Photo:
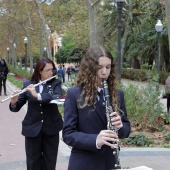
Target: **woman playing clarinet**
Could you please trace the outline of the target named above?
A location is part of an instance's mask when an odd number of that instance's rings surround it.
[[[56,104],[50,104],[50,100],[61,98],[62,92],[61,85],[61,81],[58,79],[52,79],[42,84],[39,82],[43,81],[43,82],[56,74],[55,70],[55,66],[53,62],[48,58],[41,58],[36,64],[33,75],[30,80],[23,82],[23,89],[26,88],[26,92],[12,98],[9,107],[12,112],[18,112],[23,105],[27,103],[27,111],[24,119],[22,122],[22,135],[25,136],[25,144],[26,156],[27,170],[55,170],[56,163],[57,159],[59,139],[59,132],[62,128],[63,124],[62,118],[59,112],[58,108]],[[38,83],[41,85],[35,87],[33,86]],[[16,91],[14,94],[18,92]]]
[[[119,138],[125,138],[129,136],[130,132],[130,122],[128,121],[124,99],[124,94],[122,90],[116,90],[116,78],[115,65],[113,61],[113,57],[109,51],[105,48],[101,46],[94,46],[87,50],[87,51],[81,62],[81,63],[77,78],[77,85],[67,91],[67,93],[64,105],[64,116],[63,139],[66,144],[72,147],[71,153],[69,161],[68,170],[107,170],[116,169],[115,165],[117,161],[113,153],[115,147],[115,143],[119,143]],[[118,129],[118,133],[117,133],[110,129],[107,129],[107,121],[105,104],[104,97],[102,93],[103,87],[102,79],[107,80],[113,111],[110,115],[112,125]]]

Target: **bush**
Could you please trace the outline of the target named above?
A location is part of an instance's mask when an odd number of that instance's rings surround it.
[[[119,87],[124,90],[125,94],[126,110],[127,108],[128,117],[133,127],[134,126],[138,126],[139,129],[146,128],[147,128],[154,131],[155,130],[162,130],[162,126],[164,123],[165,122],[161,120],[163,119],[159,119],[161,113],[163,113],[163,106],[160,101],[160,91],[157,91],[156,88],[157,83],[151,79],[148,80],[148,85],[145,87],[140,87],[140,88],[134,85],[130,84],[129,86],[125,86],[121,84],[120,83]]]
[[[30,79],[32,73],[30,71],[29,72],[27,68],[23,68],[20,66],[13,67],[12,65],[8,65],[8,67],[10,71],[11,72],[18,75],[27,79]]]
[[[127,79],[137,81],[147,81],[148,77],[147,79],[148,74],[151,74],[152,77],[156,76],[156,70],[139,69],[124,69],[126,68],[122,69],[121,77]],[[161,71],[160,74],[159,79],[159,83],[164,85],[165,83],[166,78],[170,75],[170,73],[163,71]]]
[[[153,140],[148,138],[142,133],[137,134],[133,133],[131,133],[128,139],[125,139],[121,140],[123,144],[127,145],[131,145],[143,147],[146,146],[148,147],[153,145],[154,143],[154,141]]]

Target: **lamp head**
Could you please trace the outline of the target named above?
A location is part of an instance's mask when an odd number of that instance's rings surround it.
[[[16,50],[16,44],[14,43],[13,45]]]
[[[46,30],[48,34],[51,32],[51,31],[48,25],[46,23]]]
[[[44,51],[47,51],[47,49],[48,48],[44,47]]]
[[[116,2],[125,2],[125,0],[116,0]]]
[[[10,50],[10,48],[8,46],[7,49],[8,53]]]
[[[163,28],[163,24],[162,24],[161,20],[158,20],[155,26],[156,31],[158,32],[162,32]]]
[[[24,39],[24,44],[27,44],[28,42],[28,38],[26,36]]]

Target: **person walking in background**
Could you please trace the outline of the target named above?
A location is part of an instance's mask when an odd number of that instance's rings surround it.
[[[62,76],[63,80],[63,83],[65,83],[65,77],[66,69],[64,64],[62,69],[63,71],[63,78]]]
[[[90,48],[82,59],[77,78],[77,84],[75,87],[68,89],[64,105],[64,114],[63,137],[63,141],[68,145],[72,147],[71,155],[70,156],[68,170],[104,170],[115,169],[116,159],[115,155],[113,153],[113,148],[115,148],[114,142],[119,142],[118,138],[125,138],[129,136],[130,132],[130,123],[127,118],[127,114],[124,99],[124,91],[116,89],[116,75],[115,64],[113,61],[113,57],[109,51],[105,48],[101,46],[96,46]],[[110,113],[110,121],[115,128],[118,129],[118,134],[115,132],[107,128],[107,124],[108,120],[106,117],[106,109],[104,105],[104,98],[103,94],[98,95],[103,92],[103,87],[102,80],[103,78],[107,79],[108,87],[110,95],[111,101],[112,106],[114,111]]]
[[[59,141],[59,132],[63,126],[63,121],[58,109],[57,105],[53,103],[50,103],[50,101],[56,99],[61,98],[62,95],[61,82],[59,79],[54,78],[36,87],[34,85],[50,78],[56,74],[56,69],[54,63],[48,58],[41,58],[36,64],[34,72],[30,80],[23,83],[23,89],[26,89],[26,91],[18,96],[11,98],[11,101],[9,107],[12,112],[17,112],[21,109],[23,105],[27,103],[27,111],[24,119],[22,122],[22,135],[25,136],[26,161],[27,165],[27,170],[55,170],[57,158]],[[14,94],[18,93],[16,91]]]
[[[63,70],[61,65],[58,70],[58,77],[62,82],[63,74]]]
[[[67,70],[68,78],[68,82],[70,80],[71,82],[71,71],[72,73],[71,67],[68,67]]]
[[[167,99],[167,112],[170,116],[170,77],[169,75],[165,81],[165,90],[166,94],[162,97],[165,98]]]
[[[2,83],[3,85],[4,93],[5,97],[6,95],[7,97],[6,86],[7,75],[9,71],[6,63],[4,59],[0,61],[0,73],[2,76],[0,78],[0,97],[2,94]]]

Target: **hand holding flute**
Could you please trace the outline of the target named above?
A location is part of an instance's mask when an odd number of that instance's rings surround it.
[[[18,100],[18,95],[15,95],[19,93],[19,90],[15,90],[17,91],[14,91],[12,95],[15,96],[11,98],[11,105],[14,106],[15,106]]]
[[[42,81],[39,83],[32,85],[34,84],[31,84],[27,87],[25,89],[21,90],[14,91],[14,93],[10,96],[2,100],[1,99],[1,103],[5,102],[6,101],[19,95],[20,94],[25,93],[23,92],[28,91],[35,97],[37,97],[38,94],[36,93],[35,88],[36,86],[40,86],[39,85],[44,83],[52,79],[58,77],[56,76],[57,75],[53,76],[43,81]],[[16,101],[16,98],[15,99]]]
[[[25,88],[24,91],[25,92],[26,91],[30,92],[33,96],[37,98],[38,96],[38,94],[35,89],[35,85],[31,84]],[[14,97],[11,97],[11,102],[12,106],[15,106],[16,102],[17,104],[19,93],[21,91],[17,90],[15,91],[14,91],[12,95]]]

